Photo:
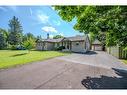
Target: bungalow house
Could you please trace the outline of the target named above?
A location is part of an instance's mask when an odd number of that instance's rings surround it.
[[[69,51],[76,52],[82,52],[83,53],[90,50],[90,41],[88,36],[86,35],[87,36],[82,36],[76,35],[78,36],[70,37],[66,37],[62,38],[54,39],[49,38],[45,39],[42,40],[37,42],[36,47],[37,50],[54,50],[56,47],[63,46],[66,48],[64,49]]]

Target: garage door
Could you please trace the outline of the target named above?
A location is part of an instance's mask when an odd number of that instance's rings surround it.
[[[95,46],[94,50],[99,51],[103,50],[102,49],[102,46]]]

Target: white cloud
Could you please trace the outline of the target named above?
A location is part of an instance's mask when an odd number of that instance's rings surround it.
[[[41,14],[39,14],[38,17],[41,21],[43,23],[47,23],[49,18],[48,16]]]
[[[57,30],[53,27],[49,26],[45,26],[41,28],[43,29],[42,30],[45,32],[52,32],[57,33]]]
[[[49,16],[48,16],[40,11],[37,12],[37,17],[39,22],[45,24],[49,22]]]

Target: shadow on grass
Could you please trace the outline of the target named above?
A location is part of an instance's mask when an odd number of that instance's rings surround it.
[[[115,77],[110,76],[112,77],[101,75],[99,79],[99,77],[93,77],[93,78],[89,76],[85,79],[84,78],[81,82],[82,85],[88,89],[127,89],[127,71],[125,70],[123,70],[112,68],[118,76],[118,77],[113,76]]]
[[[13,57],[20,56],[28,54],[29,53],[23,53],[21,54],[17,54],[10,56]]]

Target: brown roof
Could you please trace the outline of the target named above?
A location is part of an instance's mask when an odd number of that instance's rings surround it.
[[[85,40],[86,37],[84,36],[76,36],[72,37],[67,37],[68,40],[73,41],[80,41]]]
[[[44,41],[49,42],[59,42],[63,40],[63,38],[59,38],[57,39],[44,39]]]
[[[48,42],[60,42],[65,39],[72,41],[81,41],[86,39],[86,36],[81,36],[77,35],[79,36],[67,37],[55,39],[42,39],[41,42],[45,42],[43,41]]]
[[[101,45],[101,42],[97,39],[96,38],[92,44],[94,45],[95,44]]]

